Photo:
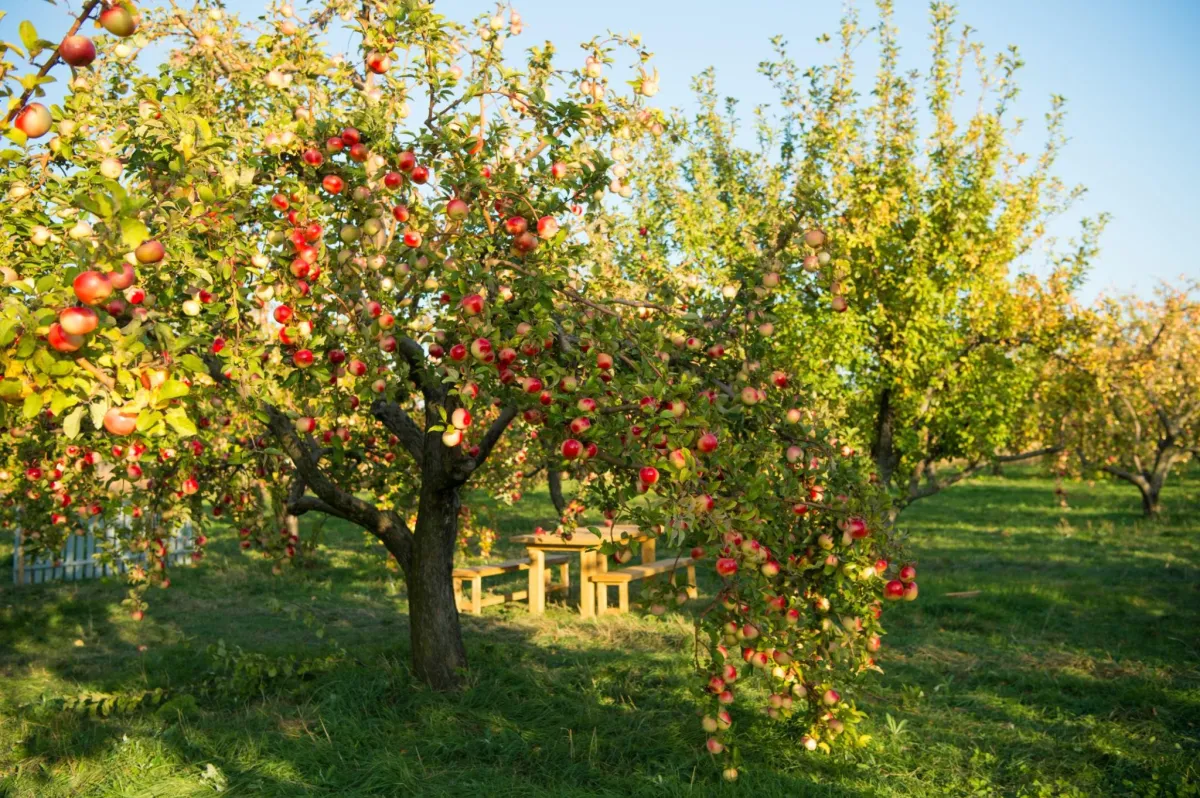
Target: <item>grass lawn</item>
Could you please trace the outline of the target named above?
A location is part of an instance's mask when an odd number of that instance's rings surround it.
[[[886,613],[885,675],[869,677],[865,687],[874,745],[852,756],[806,754],[766,719],[738,721],[746,758],[740,782],[727,786],[701,747],[703,737],[690,697],[691,632],[686,618],[625,616],[585,622],[562,605],[531,621],[520,603],[463,620],[473,669],[462,694],[440,696],[413,684],[408,671],[404,589],[363,534],[329,524],[321,563],[279,578],[225,537],[201,568],[179,570],[169,591],[156,591],[146,620],[136,625],[121,609],[122,585],[97,583],[11,588],[6,547],[0,558],[0,796],[412,796],[721,795],[922,796],[926,795],[1133,796],[1200,795],[1200,471],[1168,484],[1168,517],[1158,525],[1141,522],[1136,491],[1114,484],[1069,485],[1071,510],[1058,509],[1052,481],[1018,471],[1006,478],[981,478],[915,505],[902,516],[919,569],[921,599]],[[543,493],[520,503],[501,527],[502,536],[527,531],[553,514]],[[64,708],[62,700],[91,692],[124,699],[103,718]],[[161,686],[165,703],[123,706]],[[220,638],[231,654],[223,664],[205,649]],[[285,674],[291,657],[310,667],[304,675]],[[950,598],[945,593],[976,590],[977,598]]]

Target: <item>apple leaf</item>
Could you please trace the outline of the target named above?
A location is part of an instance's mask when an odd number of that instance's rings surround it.
[[[85,408],[82,406],[78,406],[64,418],[62,428],[63,432],[68,439],[73,439],[78,436]]]
[[[194,423],[188,417],[185,410],[180,407],[172,408],[165,413],[165,420],[177,433],[183,436],[189,436],[197,434],[197,429]]]
[[[167,380],[158,388],[158,398],[161,400],[168,400],[177,398],[188,394],[189,390],[187,385],[181,381],[175,380]]]
[[[138,219],[130,217],[122,219],[120,223],[123,243],[130,248],[136,247],[149,238],[149,231],[145,224]]]
[[[33,52],[37,46],[39,38],[35,27],[29,20],[23,20],[19,25],[19,34],[23,44],[30,52],[32,58]]]
[[[90,405],[90,416],[94,428],[98,430],[102,428],[103,424],[103,420],[109,408],[109,404],[106,398],[101,400]]]
[[[179,358],[179,361],[182,366],[193,373],[207,373],[207,368],[203,360],[198,356],[188,353]]]
[[[31,419],[37,416],[44,404],[44,398],[41,393],[35,392],[26,397],[23,406],[23,414],[26,419]]]

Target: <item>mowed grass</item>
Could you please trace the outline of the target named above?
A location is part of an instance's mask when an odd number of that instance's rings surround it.
[[[473,669],[461,694],[439,695],[414,684],[408,672],[405,592],[377,546],[352,530],[327,524],[323,556],[311,567],[273,578],[266,564],[221,541],[200,569],[179,569],[168,591],[155,591],[147,620],[134,624],[120,607],[122,585],[97,583],[16,589],[0,587],[0,796],[419,796],[722,795],[923,796],[928,795],[1155,796],[1200,794],[1200,474],[1194,471],[1169,485],[1167,518],[1153,525],[1140,520],[1137,493],[1116,484],[1069,484],[1071,509],[1059,509],[1050,480],[1028,473],[976,480],[913,506],[900,518],[919,568],[920,600],[889,611],[883,675],[865,679],[859,704],[871,714],[872,746],[851,755],[805,754],[777,725],[742,714],[737,721],[745,759],[740,782],[727,786],[706,754],[692,699],[692,630],[687,618],[632,615],[585,622],[561,605],[532,620],[521,603],[463,620]],[[205,647],[219,639],[264,673],[288,657],[310,660],[333,654],[325,669],[309,676],[241,679],[215,666]],[[162,686],[167,704],[92,717],[59,708],[55,700],[90,692],[128,696]],[[502,536],[526,531],[553,516],[544,494],[534,494],[503,516]]]

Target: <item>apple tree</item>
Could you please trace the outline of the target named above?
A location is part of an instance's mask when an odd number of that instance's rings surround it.
[[[1153,300],[1130,297],[1100,299],[1095,310],[1095,333],[1086,345],[1075,350],[1068,366],[1062,369],[1055,390],[1045,399],[1046,413],[1057,419],[1065,439],[1085,472],[1099,472],[1132,484],[1140,492],[1144,514],[1153,517],[1161,511],[1160,495],[1172,468],[1200,454],[1200,285],[1192,283],[1179,286],[1160,285]]]
[[[742,110],[733,98],[722,102],[712,71],[697,80],[699,111],[678,136],[658,139],[641,175],[638,215],[647,236],[640,245],[652,268],[673,269],[684,263],[733,291],[750,291],[790,278],[778,341],[794,358],[788,370],[827,401],[869,450],[880,480],[893,489],[898,508],[997,463],[1051,453],[1057,446],[1029,427],[1034,394],[1058,348],[1082,334],[1073,299],[1103,224],[1087,222],[1076,248],[1054,255],[1044,270],[1029,265],[1050,221],[1077,196],[1053,175],[1054,164],[1064,142],[1062,100],[1053,98],[1043,152],[1027,155],[1012,143],[1020,126],[1011,109],[1021,60],[1014,49],[991,60],[967,32],[956,33],[954,7],[938,2],[931,9],[932,62],[925,77],[903,71],[890,2],[879,2],[879,24],[867,26],[852,9],[842,22],[839,38],[818,40],[839,48],[831,62],[805,69],[789,56],[782,38],[760,68],[779,90],[777,106]],[[810,253],[792,230],[764,243],[753,236],[760,219],[785,219],[796,205],[804,205],[838,245],[835,253]],[[856,48],[868,39],[880,58],[869,98],[856,92]],[[966,119],[956,112],[971,86],[979,89]],[[956,471],[939,470],[951,459],[965,464]]]
[[[145,586],[169,584],[160,541],[185,518],[207,533],[235,529],[243,545],[285,564],[302,540],[283,515],[323,514],[353,522],[381,541],[407,582],[413,673],[439,689],[457,685],[467,661],[450,579],[465,489],[487,484],[513,491],[540,466],[578,476],[582,494],[561,508],[569,520],[587,506],[638,524],[674,548],[708,558],[724,585],[696,622],[706,673],[708,750],[735,766],[729,727],[741,668],[771,684],[768,715],[798,727],[809,748],[862,738],[851,691],[855,674],[877,668],[881,599],[915,599],[915,570],[897,567],[886,493],[869,478],[870,465],[825,425],[773,339],[792,281],[766,259],[737,267],[760,275],[733,292],[700,275],[649,269],[621,200],[631,197],[636,153],[666,130],[663,114],[647,106],[659,79],[637,37],[596,38],[561,67],[550,44],[504,55],[524,22],[507,10],[458,25],[417,0],[327,1],[303,19],[287,4],[247,22],[213,4],[148,11],[89,0],[57,45],[26,24],[5,53],[28,56],[30,73],[8,70],[1,195],[0,388],[0,517],[51,551],[86,517],[123,518],[121,544],[153,554],[128,602],[136,618],[145,611]],[[838,245],[814,224],[826,208],[815,193],[745,232],[763,253],[794,246],[823,261]],[[56,75],[69,86],[59,104],[39,103],[45,82]],[[323,41],[349,31],[355,48],[332,53]],[[143,50],[167,54],[151,68]]]

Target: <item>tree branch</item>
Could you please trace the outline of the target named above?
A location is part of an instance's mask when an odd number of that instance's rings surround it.
[[[404,569],[408,568],[411,557],[411,534],[401,518],[394,513],[381,511],[375,506],[340,488],[321,470],[311,448],[304,443],[296,432],[290,419],[277,408],[267,402],[263,406],[268,416],[268,427],[296,468],[300,488],[293,484],[292,497],[296,501],[289,500],[289,511],[299,515],[300,508],[305,511],[322,509],[321,505],[304,501],[302,494],[305,487],[313,491],[322,503],[334,511],[329,513],[357,524],[380,539]],[[298,489],[302,495],[295,496]]]
[[[482,466],[518,412],[518,408],[514,405],[508,405],[502,409],[499,416],[492,423],[478,445],[480,450],[477,455],[460,459],[451,469],[451,479],[458,484],[464,484],[472,473]]]
[[[425,433],[416,423],[407,412],[396,403],[381,399],[376,399],[371,406],[371,414],[390,431],[397,436],[402,444],[420,469],[422,464],[425,441]]]

